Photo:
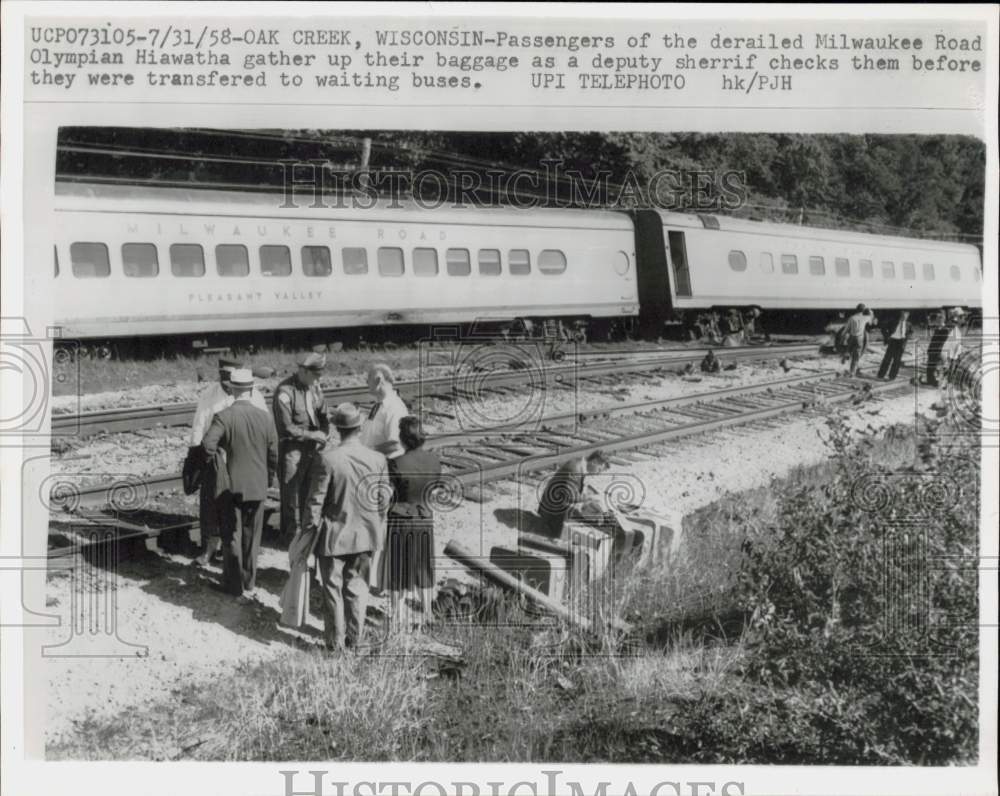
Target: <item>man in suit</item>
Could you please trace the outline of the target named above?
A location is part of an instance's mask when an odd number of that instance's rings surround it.
[[[326,443],[329,427],[325,398],[319,379],[327,362],[324,355],[312,353],[299,359],[297,373],[281,382],[276,388],[273,400],[273,413],[279,441],[280,524],[282,537],[288,542],[296,535],[304,522],[303,512],[308,493],[310,467]]]
[[[369,575],[373,553],[382,549],[391,488],[388,481],[386,456],[363,445],[360,438],[361,416],[354,404],[346,403],[337,407],[332,419],[341,439],[339,446],[325,450],[311,468],[308,505],[309,529],[318,528],[318,538],[314,552],[318,560],[322,584],[325,641],[328,649],[336,651],[359,646],[363,640],[369,589]]]
[[[199,527],[203,551],[193,562],[200,566],[206,566],[221,546],[220,532],[221,524],[220,507],[216,499],[216,484],[217,470],[225,466],[224,454],[219,454],[216,461],[205,461],[202,441],[216,414],[232,405],[234,398],[229,386],[229,378],[234,369],[247,367],[234,360],[220,359],[218,365],[218,381],[200,395],[192,422],[188,456],[192,464],[196,461],[201,468],[201,485],[199,491]],[[266,411],[266,404],[262,394],[255,388],[251,394],[252,404]]]
[[[221,534],[223,546],[223,587],[246,603],[252,599],[255,586],[256,565],[263,525],[262,504],[266,497],[268,486],[277,473],[278,449],[276,430],[267,411],[254,405],[252,398],[254,379],[250,370],[238,369],[232,372],[229,383],[234,399],[233,404],[216,414],[202,442],[207,456],[214,457],[219,450],[225,451],[225,473],[220,472],[217,493],[221,506]]]
[[[538,508],[538,513],[549,534],[555,538],[560,538],[567,515],[571,509],[580,508],[584,501],[585,476],[605,472],[610,466],[608,459],[601,451],[594,451],[585,458],[573,459],[560,466],[546,484]]]
[[[902,311],[886,341],[886,349],[877,376],[880,380],[887,377],[890,381],[895,379],[899,370],[907,341],[912,333],[908,311]]]

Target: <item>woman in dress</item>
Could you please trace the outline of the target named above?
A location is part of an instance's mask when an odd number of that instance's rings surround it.
[[[387,543],[388,566],[386,587],[390,594],[394,628],[411,628],[405,607],[405,595],[412,590],[419,590],[422,609],[420,624],[431,622],[435,581],[433,515],[430,503],[431,491],[440,484],[441,462],[437,454],[423,449],[425,437],[419,418],[407,416],[399,421],[399,438],[405,450],[402,455],[389,461],[389,477],[394,489],[394,501],[389,511]]]

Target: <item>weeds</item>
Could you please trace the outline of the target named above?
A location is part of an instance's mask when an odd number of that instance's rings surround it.
[[[614,581],[610,605],[634,627],[626,648],[619,633],[607,631],[597,638],[527,611],[515,598],[491,591],[473,620],[450,618],[435,633],[435,639],[462,649],[462,667],[448,670],[436,666],[433,656],[326,657],[316,652],[296,652],[189,692],[178,702],[83,727],[74,744],[49,750],[56,757],[176,757],[235,760],[355,760],[843,764],[953,764],[974,761],[977,747],[977,581],[978,474],[976,438],[949,437],[938,427],[857,439],[833,416],[827,432],[833,460],[756,491],[726,499],[685,519],[685,556]]]

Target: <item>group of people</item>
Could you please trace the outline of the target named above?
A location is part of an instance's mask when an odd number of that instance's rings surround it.
[[[724,316],[717,311],[713,310],[699,314],[695,323],[695,330],[699,339],[709,342],[735,345],[752,341],[763,333],[760,327],[762,314],[759,308],[752,307],[741,313],[737,308],[731,308]]]
[[[418,418],[411,415],[395,389],[392,370],[384,362],[371,365],[366,373],[367,387],[375,402],[366,416],[351,402],[329,408],[318,379],[326,366],[325,355],[313,353],[299,359],[296,373],[278,384],[272,399],[273,418],[249,368],[231,359],[219,362],[219,380],[198,400],[184,472],[200,472],[199,516],[203,550],[194,563],[205,566],[222,547],[224,589],[244,602],[253,601],[267,490],[276,483],[280,493],[280,530],[289,545],[290,577],[282,596],[282,623],[301,627],[308,615],[308,588],[312,561],[318,566],[322,595],[325,645],[333,651],[361,645],[370,592],[388,592],[395,627],[411,627],[404,596],[411,590],[419,591],[422,623],[431,619],[434,547],[431,492],[440,481],[441,462],[435,453],[421,449],[426,438]]]
[[[928,346],[926,368],[926,380],[929,385],[936,386],[942,368],[947,369],[961,352],[961,329],[962,311],[956,307],[948,313],[944,323],[934,330]],[[870,333],[876,324],[874,313],[861,302],[846,321],[839,333],[841,344],[849,361],[848,372],[852,377],[859,374],[860,359],[867,349]],[[898,375],[907,342],[914,335],[909,311],[904,310],[884,329],[885,351],[877,373],[878,380],[894,380]]]

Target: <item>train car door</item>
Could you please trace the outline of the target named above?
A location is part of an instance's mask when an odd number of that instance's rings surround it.
[[[639,317],[639,331],[642,336],[655,339],[663,333],[664,324],[670,316],[672,306],[668,260],[668,249],[664,239],[663,221],[659,213],[653,210],[640,210],[633,213],[636,240],[637,284],[640,308]]]

